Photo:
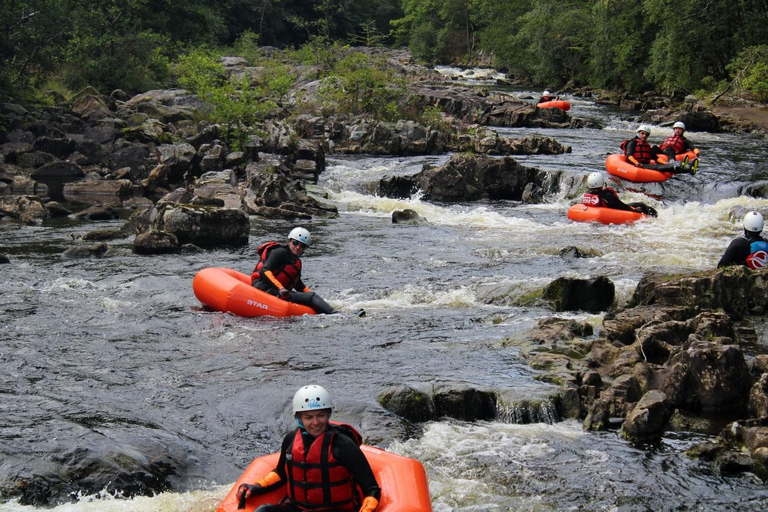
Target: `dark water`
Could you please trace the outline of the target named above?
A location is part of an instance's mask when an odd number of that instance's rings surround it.
[[[508,400],[546,397],[556,390],[539,382],[515,349],[501,341],[510,336],[523,337],[538,320],[553,315],[547,309],[513,307],[492,299],[502,291],[516,298],[538,289],[560,276],[609,276],[622,298],[630,295],[644,271],[683,272],[712,268],[740,227],[727,217],[732,207],[767,206],[768,201],[740,196],[743,186],[767,177],[764,139],[743,135],[688,133],[702,150],[702,167],[696,176],[681,176],[666,183],[662,202],[632,192],[622,196],[627,201],[644,200],[659,210],[660,218],[630,226],[595,226],[567,221],[565,211],[572,200],[555,196],[543,205],[491,202],[444,206],[421,201],[378,198],[365,191],[384,175],[416,173],[424,163],[438,164],[448,158],[331,158],[320,184],[341,212],[340,218],[307,222],[315,242],[304,258],[307,283],[343,312],[366,308],[366,319],[348,315],[287,319],[248,319],[202,311],[191,290],[192,277],[204,266],[222,266],[250,272],[257,245],[266,239],[283,239],[293,224],[253,218],[249,247],[183,255],[144,257],[132,254],[130,239],[110,243],[110,257],[94,260],[66,260],[59,255],[90,230],[119,226],[119,222],[81,223],[66,220],[56,225],[24,226],[0,222],[0,252],[9,255],[12,264],[0,267],[0,479],[46,479],[84,459],[157,458],[173,467],[171,492],[130,500],[112,498],[116,485],[55,510],[213,510],[251,457],[277,450],[281,434],[290,427],[289,402],[296,388],[308,383],[324,384],[336,397],[339,418],[359,426],[369,442],[419,459],[427,470],[435,510],[764,510],[768,504],[768,488],[751,475],[723,478],[681,452],[701,437],[668,438],[660,447],[643,451],[629,446],[611,433],[583,433],[578,423],[530,424],[438,422],[425,425],[424,434],[403,442],[404,429],[375,402],[378,392],[403,383],[426,389],[435,384],[461,382],[497,391]],[[505,135],[545,134],[575,148],[569,155],[520,157],[525,164],[580,175],[603,168],[604,159],[634,128],[633,121],[583,100],[573,99],[572,115],[596,118],[606,126],[601,130],[502,130]],[[427,227],[392,225],[391,211],[410,207],[431,222]],[[558,252],[568,246],[598,250],[599,258],[563,259]],[[600,324],[602,316],[570,313],[566,316]],[[7,501],[0,511],[38,509]],[[653,141],[660,142],[672,130],[654,127]]]

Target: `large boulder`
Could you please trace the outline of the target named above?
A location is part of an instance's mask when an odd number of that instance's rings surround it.
[[[706,415],[738,415],[746,412],[752,380],[742,352],[737,346],[721,345],[693,337],[688,348],[671,358],[666,365],[668,369],[660,389],[666,394],[671,405],[696,413],[702,413]]]
[[[181,245],[190,243],[204,248],[228,246],[238,246],[247,245],[249,236],[250,226],[248,215],[241,210],[233,209],[183,205],[171,203],[162,203],[153,208],[150,217],[149,230],[164,231],[173,234]]]
[[[664,427],[670,415],[665,402],[666,398],[665,394],[656,390],[652,390],[645,394],[628,415],[622,427],[622,432],[625,437],[635,442],[640,442],[655,441],[661,438],[664,431]]]
[[[507,157],[499,159],[483,156],[454,155],[446,164],[436,168],[427,167],[412,178],[416,189],[423,191],[425,199],[446,202],[467,201],[485,199],[496,199],[520,200],[527,183],[537,180],[539,173],[537,169],[525,167],[517,163],[513,158]]]
[[[569,311],[576,310],[594,312],[605,311],[611,306],[615,297],[615,285],[606,277],[600,276],[593,279],[579,279],[562,277],[555,280],[544,289],[544,297],[551,302],[554,311]]]
[[[378,402],[386,409],[391,412],[412,422],[420,422],[429,421],[435,418],[436,412],[435,404],[430,396],[425,393],[406,386],[400,386],[388,389],[380,393],[377,398]]]

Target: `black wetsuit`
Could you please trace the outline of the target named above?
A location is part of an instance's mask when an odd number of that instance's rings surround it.
[[[687,172],[680,163],[675,161],[674,156],[668,164],[660,164],[642,163],[642,168],[673,173],[680,173]],[[632,138],[627,144],[625,154],[628,156],[633,155],[635,152],[637,142],[637,138]],[[663,153],[658,146],[651,146],[651,154],[654,158]]]
[[[613,189],[607,187],[605,188],[593,188],[588,190],[588,193],[598,195],[605,207],[621,210],[630,211],[637,211],[641,213],[655,217],[658,215],[655,209],[646,205],[641,202],[630,203],[628,204],[621,201],[616,193]]]
[[[370,465],[357,444],[349,436],[342,434],[334,435],[331,451],[333,455],[349,472],[365,497],[371,496],[380,501],[381,492]],[[294,431],[286,435],[282,443],[280,457],[276,467],[273,471],[281,477],[281,483],[266,488],[271,489],[286,485],[288,478],[285,472],[286,455],[296,435]],[[255,510],[259,512],[295,512],[300,510],[289,502],[278,505],[263,505]],[[301,431],[307,452],[313,439],[306,431]]]
[[[746,230],[744,236],[735,239],[731,242],[718,263],[718,268],[733,265],[739,265],[746,264],[747,257],[751,254],[751,244],[758,241],[765,241],[759,233],[747,232]]]

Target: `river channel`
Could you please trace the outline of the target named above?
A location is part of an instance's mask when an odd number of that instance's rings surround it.
[[[460,383],[497,391],[509,400],[546,398],[557,390],[541,381],[505,338],[524,335],[541,319],[554,315],[545,307],[519,307],[488,299],[503,288],[512,298],[530,293],[559,277],[608,277],[615,283],[619,302],[627,299],[645,272],[681,273],[713,268],[741,225],[728,217],[735,207],[766,207],[768,202],[742,194],[747,184],[768,179],[765,140],[752,135],[687,133],[702,151],[699,174],[678,176],[666,183],[661,201],[631,191],[621,194],[625,201],[644,201],[657,209],[660,217],[625,227],[573,223],[565,217],[573,198],[549,197],[544,204],[530,205],[504,201],[444,205],[426,202],[417,196],[401,201],[373,196],[370,185],[385,175],[409,175],[449,157],[330,157],[319,184],[341,211],[337,219],[314,219],[306,224],[314,239],[304,258],[305,281],[344,313],[364,308],[368,315],[309,316],[291,319],[247,319],[202,310],[192,292],[192,278],[201,267],[220,266],[251,272],[257,247],[263,240],[284,239],[294,224],[252,217],[249,246],[190,254],[145,257],[132,253],[130,238],[111,242],[108,258],[67,260],[60,255],[89,230],[119,227],[119,221],[85,223],[69,219],[29,226],[0,222],[0,251],[11,259],[0,271],[0,479],[46,479],[80,456],[109,457],[163,453],[174,466],[173,490],[153,496],[122,499],[114,486],[96,494],[84,493],[54,511],[212,511],[251,458],[277,450],[283,433],[292,426],[288,405],[296,388],[314,382],[333,392],[340,418],[359,427],[369,443],[418,459],[427,471],[435,511],[578,510],[768,510],[768,486],[750,474],[723,477],[682,452],[705,436],[676,434],[647,449],[629,446],[616,432],[586,433],[576,421],[520,425],[497,422],[436,421],[425,424],[422,431],[406,431],[375,401],[378,392],[402,383],[424,389],[437,384]],[[604,159],[635,131],[635,120],[585,99],[567,97],[572,103],[571,115],[599,120],[603,129],[498,129],[505,136],[547,135],[574,149],[564,155],[516,157],[522,164],[578,176],[604,168]],[[391,224],[392,210],[411,208],[429,221],[424,227]],[[570,246],[597,251],[595,258],[563,258],[559,251]],[[50,510],[6,500],[0,512]],[[600,325],[603,316],[575,312],[562,315]],[[659,144],[672,128],[654,126],[651,141]],[[510,94],[536,96],[535,91],[514,91]],[[758,341],[768,346],[765,332]]]

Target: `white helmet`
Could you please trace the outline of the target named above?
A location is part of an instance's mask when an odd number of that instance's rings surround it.
[[[684,123],[680,121],[673,123],[673,129],[676,128],[680,128],[684,130],[686,129],[686,127]]]
[[[745,230],[751,232],[755,233],[759,233],[763,230],[764,224],[764,220],[763,215],[755,211],[753,211],[746,214],[743,221],[743,226]]]
[[[636,133],[639,134],[639,132],[643,131],[647,133],[648,133],[649,137],[651,133],[651,129],[650,126],[643,124],[637,128]]]
[[[299,242],[303,243],[309,246],[311,241],[311,236],[308,230],[304,228],[300,227],[296,227],[290,232],[288,236],[289,240],[295,240]]]
[[[601,188],[605,185],[605,180],[603,176],[600,172],[594,172],[589,175],[587,182],[589,188]]]
[[[542,95],[545,96],[549,96],[551,94],[550,91],[546,90],[544,90]]]
[[[293,400],[293,410],[294,414],[304,411],[327,409],[333,410],[334,408],[330,393],[324,388],[318,385],[308,385],[299,389],[295,394]]]

